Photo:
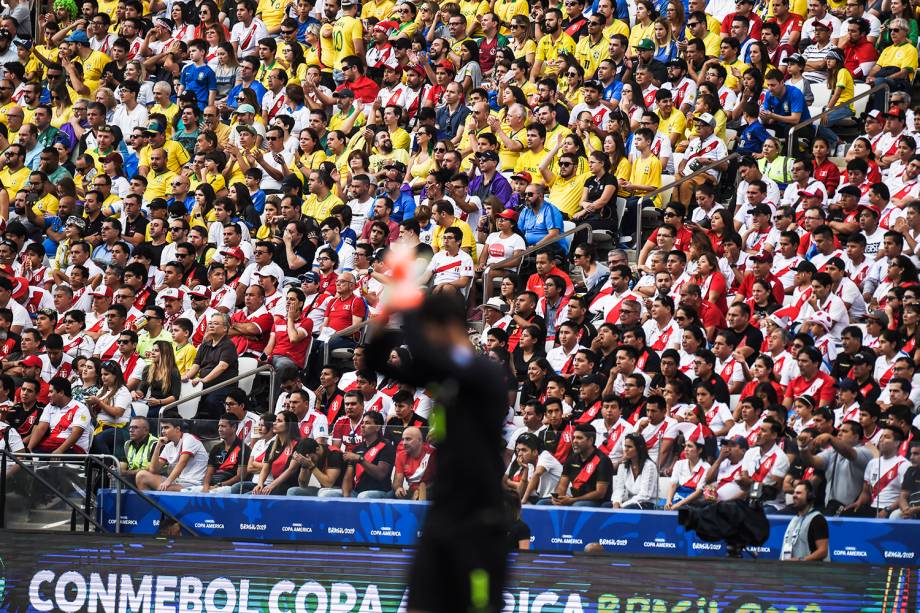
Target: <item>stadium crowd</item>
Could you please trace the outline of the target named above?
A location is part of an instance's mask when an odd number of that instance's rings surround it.
[[[671,509],[746,496],[754,488],[773,512],[797,512],[796,485],[810,481],[808,501],[828,514],[920,518],[920,344],[920,113],[910,105],[918,59],[918,7],[903,0],[624,0],[296,1],[55,0],[50,7],[9,0],[0,17],[0,342],[0,443],[17,452],[114,454],[141,489],[426,499],[437,485],[437,414],[431,392],[382,377],[366,364],[359,323],[380,312],[391,277],[391,244],[413,248],[429,291],[459,293],[469,304],[472,344],[504,367],[508,390],[504,487],[523,503]],[[277,390],[260,378],[251,393],[232,385],[208,392],[250,364],[273,364]],[[195,421],[180,419],[175,402],[204,386]],[[792,127],[830,108],[830,114],[790,135]],[[400,347],[389,358],[396,364],[411,357]],[[200,420],[217,423],[206,438]]]

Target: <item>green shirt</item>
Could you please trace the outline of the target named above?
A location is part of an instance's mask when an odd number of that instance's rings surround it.
[[[139,332],[138,339],[137,351],[144,360],[149,360],[148,354],[152,349],[155,342],[161,340],[168,342],[172,345],[173,341],[171,332],[164,327],[160,334],[156,337],[151,337],[147,331]]]
[[[148,439],[139,445],[128,439],[124,444],[124,448],[126,459],[126,463],[129,470],[137,471],[148,467],[152,454],[158,439],[151,434],[148,434]]]

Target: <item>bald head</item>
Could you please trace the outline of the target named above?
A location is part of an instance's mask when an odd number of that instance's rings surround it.
[[[412,426],[405,429],[402,435],[402,442],[405,449],[411,457],[418,457],[421,453],[423,446],[423,436],[421,430],[417,427]]]

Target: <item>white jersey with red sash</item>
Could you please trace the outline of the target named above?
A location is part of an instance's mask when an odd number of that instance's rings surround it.
[[[889,360],[881,355],[877,358],[874,367],[874,371],[873,375],[880,388],[884,389],[894,376],[894,366],[895,362],[898,358],[905,357],[904,353],[900,351]]]
[[[421,451],[418,457],[414,458],[403,451],[397,453],[396,464],[401,471],[409,485],[411,490],[417,489],[434,465],[434,449],[427,444],[423,444]],[[519,480],[521,471],[517,475]]]
[[[136,351],[127,357],[120,350],[111,358],[121,367],[124,377],[125,383],[132,379],[141,379],[143,371],[147,364]]]
[[[251,438],[253,433],[256,429],[259,422],[259,416],[252,412],[246,412],[242,419],[239,420],[236,436],[248,446],[251,445]]]
[[[649,348],[660,353],[666,349],[674,346],[679,343],[679,328],[673,318],[662,328],[659,327],[658,323],[651,319],[645,324],[652,324],[644,327],[646,335],[646,342]]]
[[[842,407],[835,410],[835,427],[839,428],[842,423],[846,421],[859,421],[859,415],[860,405],[857,401],[846,407]]]
[[[732,356],[730,356],[724,361],[717,359],[716,371],[726,384],[730,386],[735,381],[744,381],[743,366]]]
[[[767,485],[773,486],[781,482],[789,468],[788,458],[779,446],[775,444],[766,453],[762,452],[760,447],[754,446],[746,452],[743,461],[746,471],[753,481]]]
[[[795,271],[793,269],[805,259],[800,256],[796,255],[791,258],[786,258],[781,255],[775,255],[774,262],[771,268],[771,273],[778,279],[785,289],[794,286]]]
[[[193,328],[193,332],[190,340],[193,345],[197,346],[202,343],[207,332],[207,324],[210,317],[219,312],[216,309],[209,306],[199,315],[192,309],[187,310],[182,314],[182,318],[189,320],[192,324]]]
[[[430,91],[431,85],[426,84],[418,90],[414,90],[407,86],[404,101],[404,107],[407,111],[408,115],[410,119],[415,117],[421,107],[421,102],[426,98]]]
[[[70,379],[73,369],[73,358],[65,353],[61,357],[60,363],[56,365],[52,363],[48,353],[39,354],[39,358],[42,362],[42,367],[40,376],[43,381],[50,383],[51,379],[55,377],[62,377],[66,379]]]
[[[900,444],[899,449],[899,455],[906,458],[908,456],[910,445],[914,437],[913,431],[911,431],[907,438]]]
[[[379,391],[378,390],[370,400],[366,401],[364,407],[366,412],[374,411],[382,414],[385,420],[389,418],[393,411],[393,403],[391,397]]]
[[[217,290],[212,290],[211,299],[209,303],[209,307],[216,309],[224,302],[227,295],[232,293],[234,296],[234,303],[235,301],[235,292],[233,288],[227,285],[225,285]]]
[[[81,332],[72,337],[69,335],[63,335],[64,349],[64,353],[74,359],[78,357],[91,357],[95,344],[95,342],[83,332]]]
[[[618,464],[623,459],[623,444],[626,435],[634,432],[634,428],[630,423],[620,417],[608,430],[602,419],[593,421],[594,428],[598,433],[598,449],[609,457],[614,464]]]
[[[379,440],[367,450],[363,456],[364,461],[370,464],[373,464],[375,459],[386,446],[386,442],[383,440]],[[357,487],[364,475],[365,471],[362,463],[357,463],[355,467],[354,486]]]
[[[688,162],[697,158],[710,158],[721,159],[727,156],[727,152],[724,142],[713,133],[705,142],[698,137],[690,141],[684,159],[688,163],[684,165],[682,174],[687,175],[694,172],[693,165]],[[717,170],[708,170],[707,173],[716,178],[720,177]]]
[[[301,438],[307,438],[320,439],[329,437],[329,428],[326,416],[319,412],[314,410],[309,410],[302,420],[300,421],[299,428],[301,434]]]
[[[743,463],[731,464],[724,462],[720,466],[716,481],[713,486],[720,501],[731,500],[736,498],[743,492],[736,482],[741,473]]]
[[[788,306],[781,308],[774,312],[775,317],[787,317],[791,320],[797,320],[800,312],[811,296],[813,290],[810,284],[802,291],[798,286],[793,290],[792,299],[792,303]]]
[[[897,148],[902,136],[907,134],[906,130],[902,130],[899,134],[893,134],[887,131],[886,131],[879,135],[879,139],[874,146],[876,157],[880,158],[885,157],[889,157],[897,154]]]
[[[864,475],[865,482],[869,485],[872,498],[871,507],[876,508],[883,508],[892,506],[899,499],[902,479],[910,464],[905,458],[899,455],[888,458],[873,458],[867,465]]]
[[[118,350],[118,346],[117,341],[120,334],[107,333],[99,337],[94,348],[94,354],[104,361],[112,358]]]
[[[760,432],[762,422],[759,420],[751,426],[749,426],[743,421],[736,423],[729,431],[727,438],[731,439],[737,436],[744,436],[750,448],[756,445],[756,441]]]
[[[57,449],[73,434],[74,428],[83,428],[80,436],[70,449],[69,453],[86,453],[90,445],[91,417],[89,410],[85,405],[77,401],[72,400],[64,407],[57,407],[50,404],[43,409],[39,421],[49,424],[49,434],[40,442],[37,452],[49,453]]]
[[[576,343],[571,349],[567,350],[561,345],[553,348],[546,354],[546,358],[555,372],[564,376],[573,374],[573,363],[575,355],[578,351],[585,348]]]
[[[672,418],[666,416],[661,423],[656,425],[648,423],[641,433],[646,442],[650,459],[657,464],[659,457],[660,446],[666,441],[676,438],[677,421]]]
[[[680,109],[685,102],[689,102],[693,97],[696,91],[696,83],[687,77],[684,77],[675,85],[669,82],[663,83],[662,87],[671,90],[674,109]]]
[[[643,100],[646,107],[651,110],[655,110],[656,106],[655,100],[658,88],[650,84],[646,89],[642,91]]]
[[[105,320],[105,312],[98,314],[91,311],[86,314],[86,319],[85,321],[86,327],[85,331],[91,333],[104,332],[107,328]]]
[[[597,307],[604,313],[605,322],[610,323],[615,323],[619,320],[620,314],[623,304],[626,300],[635,300],[641,304],[645,301],[639,295],[632,291],[625,291],[622,295],[618,295],[612,292],[601,301],[596,302]]]
[[[714,402],[712,407],[705,412],[705,420],[709,429],[714,432],[721,432],[726,426],[728,421],[733,419],[731,411],[726,404],[719,402]]]

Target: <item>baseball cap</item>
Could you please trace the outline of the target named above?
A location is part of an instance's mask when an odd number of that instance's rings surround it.
[[[441,68],[447,71],[452,73],[456,73],[456,68],[450,60],[444,59],[435,66]]]
[[[598,92],[604,92],[604,87],[598,80],[592,79],[585,81],[582,85],[582,87],[592,89]]]
[[[113,151],[104,157],[102,161],[104,163],[110,163],[123,164],[124,160],[120,153]]]
[[[853,185],[845,185],[838,190],[838,194],[843,195],[848,195],[856,197],[861,197],[861,191],[857,186]]]
[[[355,94],[351,89],[347,88],[343,88],[343,89],[335,91],[333,94],[333,98],[355,98]]]
[[[232,248],[227,248],[220,251],[220,256],[226,256],[233,257],[242,262],[246,260],[245,254],[240,247],[230,247]]]
[[[30,38],[17,38],[19,37],[13,39],[13,44],[20,48],[26,49],[28,50],[32,48],[33,44],[33,40]]]
[[[756,255],[751,258],[754,263],[764,263],[773,264],[773,255],[770,253],[765,251]]]
[[[818,28],[818,27],[823,28],[829,30],[833,30],[833,26],[830,20],[823,21],[821,20],[815,19],[813,23],[813,27]]]
[[[170,30],[174,27],[172,20],[164,16],[158,16],[153,19],[154,26],[158,25]]]
[[[80,217],[76,216],[69,216],[66,220],[65,225],[73,225],[81,229],[85,229],[86,223],[84,219]]]
[[[875,121],[879,121],[882,116],[882,112],[877,109],[873,109],[866,113],[866,119],[871,119]]]
[[[251,104],[245,103],[247,104],[242,104],[237,107],[236,113],[241,114],[246,113],[250,113],[255,114],[255,109]]]
[[[881,213],[877,206],[870,204],[859,204],[856,209],[859,211],[867,210],[873,213],[876,217],[880,217]]]
[[[886,313],[882,309],[878,309],[866,314],[866,319],[878,322],[883,328],[887,328],[889,324],[889,319]]]
[[[66,42],[74,43],[89,44],[89,40],[88,36],[85,31],[81,30],[75,30],[66,38]],[[5,36],[12,38],[8,30],[2,29],[4,30],[0,30],[0,36]]]
[[[859,351],[852,357],[851,362],[854,365],[874,365],[875,361],[875,355],[870,352],[864,351]]]
[[[751,207],[750,211],[751,215],[772,215],[772,211],[768,205],[764,204],[759,204]]]
[[[819,196],[822,193],[816,189],[801,189],[803,190],[798,190],[798,194],[804,198],[810,198]]]
[[[114,291],[110,286],[101,285],[89,293],[92,297],[96,297],[111,298],[114,296]]]
[[[280,283],[285,276],[281,268],[276,263],[272,262],[258,269],[255,273],[257,276],[264,277],[268,276],[273,277]]]
[[[530,173],[526,171],[522,171],[511,176],[512,180],[516,179],[521,180],[529,184],[533,181],[532,177]]]
[[[642,50],[654,50],[655,46],[653,41],[649,38],[642,38],[634,47],[635,49]]]
[[[29,294],[29,282],[27,279],[20,277],[15,277],[12,279],[13,283],[13,288],[11,294],[12,300],[19,302]]]
[[[184,300],[184,292],[176,288],[166,288],[158,294],[158,298],[167,299],[171,299]]]
[[[687,71],[688,66],[686,61],[681,58],[674,58],[667,63],[667,67],[676,67]]]
[[[748,441],[745,437],[740,435],[733,436],[735,437],[727,438],[722,440],[722,445],[728,445],[737,446],[746,449],[749,447]]]
[[[255,129],[251,125],[237,124],[236,129],[238,133],[247,132],[255,136],[257,133]],[[243,106],[249,106],[248,104]]]
[[[320,277],[318,273],[311,271],[302,274],[298,277],[301,283],[320,283]]]
[[[146,132],[155,134],[160,133],[165,133],[166,126],[157,121],[152,121],[147,125]]]
[[[694,120],[705,124],[709,126],[714,128],[716,125],[716,121],[713,115],[709,113],[702,113],[694,115]]]
[[[794,63],[804,65],[806,61],[803,55],[799,53],[794,53],[789,55],[787,59],[787,63]]]
[[[816,323],[824,327],[828,332],[833,326],[830,317],[826,312],[820,311],[822,312],[815,312],[807,321],[811,323]]]
[[[374,25],[373,29],[374,31],[387,33],[394,29],[398,28],[399,26],[398,22],[391,20],[385,20],[381,21]]]
[[[503,314],[508,312],[509,308],[508,304],[501,298],[497,296],[493,296],[486,302],[479,306],[483,308],[490,308],[498,311]]]
[[[189,296],[197,298],[211,298],[211,290],[207,287],[203,285],[196,285],[189,290]]]
[[[487,150],[476,155],[476,157],[481,160],[488,160],[497,162],[499,160],[499,156],[496,152],[491,150]]]
[[[844,378],[838,382],[837,386],[839,390],[853,391],[854,392],[859,389],[859,385],[854,379]],[[854,358],[854,364],[855,362],[855,356]]]
[[[900,120],[904,120],[904,111],[899,107],[891,107],[885,115],[886,117],[895,118]]]
[[[582,377],[580,380],[581,385],[586,385],[593,384],[597,385],[602,388],[606,385],[606,378],[599,374],[595,373],[591,373]]]
[[[32,355],[25,358],[20,362],[21,366],[30,367],[42,367],[42,360],[38,356]]]
[[[498,216],[504,219],[507,219],[513,221],[517,220],[517,213],[512,209],[505,209],[500,212]]]

